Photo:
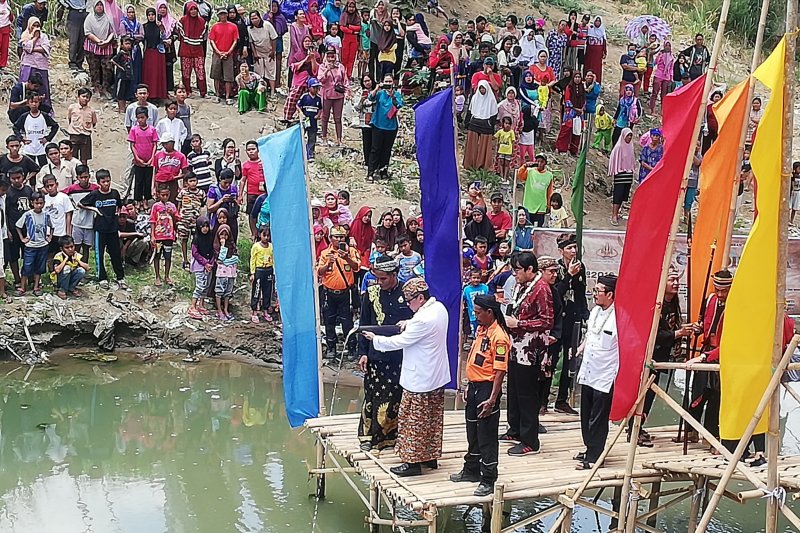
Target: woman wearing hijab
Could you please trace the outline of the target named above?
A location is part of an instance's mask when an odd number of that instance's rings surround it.
[[[190,0],[184,7],[184,14],[176,25],[175,31],[180,42],[178,54],[180,60],[182,83],[188,95],[191,95],[191,76],[194,71],[197,85],[201,98],[205,98],[207,91],[206,75],[204,66],[205,54],[203,46],[206,29],[206,22],[199,14],[199,8],[196,2]]]
[[[112,23],[112,27],[117,31],[120,26],[121,22],[125,17],[125,15],[118,5],[117,6],[116,0],[104,0],[104,9],[106,14]]]
[[[595,73],[598,83],[602,83],[602,73],[603,61],[607,55],[607,38],[605,29],[601,17],[597,16],[588,28],[587,41],[584,63],[584,72],[591,71]]]
[[[450,75],[452,70],[456,65],[454,57],[449,50],[447,36],[440,36],[428,59],[428,66],[432,72],[429,80],[428,89],[431,93],[436,82],[443,79],[450,80]]]
[[[537,40],[537,34],[533,28],[528,29],[527,26],[519,43],[521,51],[518,61],[519,65],[523,68],[527,68],[535,62],[540,50],[544,49],[544,44],[542,40],[540,49],[540,44]],[[533,21],[532,17],[527,17],[529,18]]]
[[[388,21],[391,22],[390,10],[385,0],[378,0],[374,8],[370,14],[369,33],[370,45],[368,65],[368,70],[373,79],[379,71],[378,55],[381,51],[389,48],[394,38],[393,32],[385,32],[383,24]]]
[[[22,32],[19,43],[22,51],[20,59],[20,82],[26,82],[33,73],[38,74],[43,82],[40,90],[45,96],[43,102],[51,108],[49,79],[50,57],[51,46],[48,36],[42,32],[41,23],[38,17],[33,16],[28,18],[26,30]]]
[[[412,250],[422,255],[422,242],[419,241],[417,237],[417,231],[420,227],[419,219],[415,217],[409,217],[405,223],[405,234],[410,238]]]
[[[654,115],[657,102],[661,100],[662,108],[664,97],[668,94],[670,90],[674,67],[675,59],[672,54],[670,41],[665,41],[662,48],[656,55],[654,61],[654,68],[652,94],[650,98],[650,114]]]
[[[105,13],[105,0],[97,0],[94,5],[92,13],[88,15],[84,21],[84,31],[86,38],[84,45],[92,85],[95,93],[109,97],[114,78],[111,60],[116,34],[110,18]]]
[[[133,79],[130,85],[130,94],[122,96],[127,100],[132,100],[135,92],[135,87],[141,83],[143,56],[141,43],[144,41],[144,33],[142,25],[137,19],[135,7],[131,4],[125,5],[125,17],[121,20],[118,33],[119,37],[128,36],[133,40],[131,53],[133,73]]]
[[[275,83],[276,91],[281,92],[282,61],[283,57],[284,49],[283,37],[289,30],[288,22],[286,17],[281,11],[281,4],[276,0],[272,0],[270,10],[268,13],[264,15],[265,20],[270,22],[278,35],[275,45]]]
[[[359,37],[361,29],[361,19],[356,4],[355,0],[348,0],[342,13],[339,19],[340,29],[343,36],[342,42],[341,61],[345,68],[348,79],[352,78],[353,70],[359,47]]]
[[[702,145],[701,152],[703,156],[710,148],[718,136],[719,124],[713,109],[714,104],[721,100],[723,96],[723,91],[716,89],[711,92],[706,110],[705,122],[703,130]]]
[[[474,206],[472,212],[471,220],[467,222],[464,229],[465,237],[474,244],[476,237],[482,236],[487,239],[488,245],[487,249],[491,250],[496,242],[496,236],[491,222],[486,215],[486,208],[481,206]]]
[[[634,85],[628,84],[624,87],[623,95],[620,99],[614,116],[615,126],[612,135],[612,144],[616,145],[624,128],[632,128],[640,121],[642,114],[642,107],[638,99],[634,93]]]
[[[318,11],[318,0],[309,0],[308,9],[306,12],[306,20],[309,26],[310,32],[312,39],[318,43],[321,42],[324,35],[324,20],[322,16]]]
[[[336,50],[332,47],[327,49],[325,59],[318,71],[318,79],[322,85],[322,96],[323,106],[320,118],[321,126],[321,139],[323,143],[328,143],[328,130],[329,120],[332,113],[336,135],[336,145],[341,146],[343,132],[342,119],[345,97],[350,91],[350,79],[343,65],[338,61]]]
[[[414,15],[409,14],[406,26],[406,38],[409,48],[409,59],[414,58],[421,59],[420,63],[425,62],[427,57],[430,53],[433,44],[430,35],[429,31],[422,13],[418,13]]]
[[[568,37],[565,31],[567,27],[567,21],[561,20],[556,28],[550,31],[546,40],[546,45],[548,49],[548,65],[552,68],[556,75],[560,74],[564,65],[565,50],[568,42]]]
[[[467,122],[467,138],[464,151],[464,169],[476,168],[491,169],[495,154],[493,143],[495,126],[499,110],[497,102],[489,84],[487,80],[481,80],[478,84],[476,92],[472,96],[469,109],[469,116]]]
[[[235,67],[237,71],[240,64],[246,61],[250,66],[252,63],[249,47],[249,39],[247,29],[247,23],[240,12],[241,6],[229,4],[227,7],[228,21],[236,25],[239,34],[236,46],[234,51],[235,59]]]
[[[361,258],[361,265],[362,269],[370,269],[369,260],[371,247],[375,237],[375,228],[371,226],[372,210],[369,206],[362,206],[357,213],[351,225],[350,236],[354,241]]]
[[[561,126],[555,147],[557,152],[564,153],[568,151],[573,155],[577,155],[579,149],[582,127],[575,125],[576,121],[581,121],[584,113],[585,103],[585,88],[580,71],[575,71],[570,82],[564,90],[562,102],[563,107],[562,114]]]
[[[341,4],[341,0],[331,0],[326,3],[321,13],[322,17],[324,18],[326,27],[334,23],[340,23],[342,13]]]
[[[654,128],[649,131],[649,141],[647,145],[643,146],[639,157],[640,169],[637,182],[642,183],[660,160],[662,159],[664,151],[663,142],[663,138],[661,130],[657,128]]]
[[[144,37],[144,54],[142,76],[142,82],[148,86],[150,98],[155,99],[164,99],[168,98],[167,89],[167,82],[165,49],[164,40],[167,35],[162,21],[158,20],[156,10],[149,7],[146,11],[147,22],[143,25]]]
[[[177,21],[171,14],[166,0],[157,0],[155,5],[156,9],[157,19],[162,25],[163,42],[164,52],[166,89],[167,93],[171,92],[175,90],[174,75],[174,64],[177,59],[176,49],[174,45],[173,34]],[[155,98],[151,92],[149,97]]]
[[[391,211],[382,213],[379,226],[375,229],[375,239],[379,238],[385,241],[387,245],[387,251],[391,252],[396,251],[396,242],[398,235],[398,230],[394,222],[394,218]]]
[[[452,42],[448,45],[448,50],[452,56],[454,65],[461,68],[466,69],[466,64],[469,60],[469,55],[463,44],[463,34],[459,31],[455,31],[452,36]],[[462,62],[464,66],[462,68]]]
[[[626,127],[622,130],[620,138],[613,148],[609,156],[608,175],[613,181],[611,224],[615,226],[619,225],[619,213],[621,205],[625,202],[629,200],[636,160],[634,152],[633,133],[631,129]]]
[[[214,250],[214,233],[211,229],[209,218],[205,215],[199,215],[196,221],[196,230],[192,241],[190,271],[194,274],[196,282],[188,313],[191,318],[202,320],[203,315],[208,315],[204,303],[212,272],[214,269],[216,256]]]
[[[368,180],[373,181],[377,175],[388,179],[388,168],[399,125],[396,112],[404,105],[402,94],[395,87],[394,79],[390,73],[383,77],[381,85],[374,88],[368,98],[375,103],[374,111],[371,118],[372,142],[367,174]]]

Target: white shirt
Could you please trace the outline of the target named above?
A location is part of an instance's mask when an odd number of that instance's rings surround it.
[[[449,320],[446,308],[434,298],[429,298],[407,323],[403,332],[392,337],[376,336],[373,341],[374,349],[384,352],[403,349],[403,359],[399,383],[404,389],[414,393],[432,392],[450,382],[450,373],[447,349],[447,332]]]
[[[53,237],[61,237],[67,235],[66,226],[66,214],[75,210],[72,202],[68,196],[64,193],[59,191],[54,197],[46,193],[44,196],[45,203],[43,211],[49,215],[53,229]]]
[[[9,237],[8,232],[6,213],[6,196],[4,193],[0,198],[0,240],[4,240]],[[0,276],[1,279],[4,276]]]
[[[175,142],[175,149],[180,151],[182,145],[188,134],[186,127],[182,120],[177,117],[171,120],[167,116],[158,121],[155,127],[160,138],[167,132],[171,133]]]
[[[586,385],[598,391],[605,393],[610,391],[619,368],[619,352],[617,330],[614,307],[613,304],[604,310],[599,306],[593,307],[588,320],[582,363],[578,376],[578,384]]]

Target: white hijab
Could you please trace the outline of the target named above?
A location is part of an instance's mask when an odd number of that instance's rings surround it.
[[[472,97],[470,104],[470,112],[473,117],[480,119],[488,119],[498,114],[498,105],[489,82],[485,80],[480,80],[476,90]],[[480,87],[485,87],[486,94],[481,94]]]

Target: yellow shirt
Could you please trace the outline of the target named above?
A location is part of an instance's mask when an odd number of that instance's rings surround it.
[[[597,131],[604,130],[611,130],[613,127],[613,120],[612,116],[607,113],[603,115],[597,114],[595,118],[595,123]]]
[[[252,246],[250,254],[250,272],[253,273],[258,268],[266,268],[273,267],[274,261],[272,244],[270,243],[264,246],[259,242]]]
[[[388,51],[380,51],[378,57],[378,62],[395,62],[396,58],[396,54],[395,53],[397,46],[395,43]]]
[[[498,141],[498,154],[503,155],[512,155],[513,151],[513,144],[515,140],[515,134],[513,130],[506,131],[502,129],[495,133],[495,137]]]

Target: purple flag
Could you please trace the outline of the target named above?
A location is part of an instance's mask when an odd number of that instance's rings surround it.
[[[459,214],[460,196],[456,157],[452,89],[446,89],[415,105],[415,137],[420,174],[421,204],[425,235],[424,243],[425,275],[431,294],[446,307],[449,315],[449,324],[447,345],[451,378],[448,388],[454,389],[458,387],[456,380],[459,358],[459,329],[462,286],[461,281],[460,219]]]

